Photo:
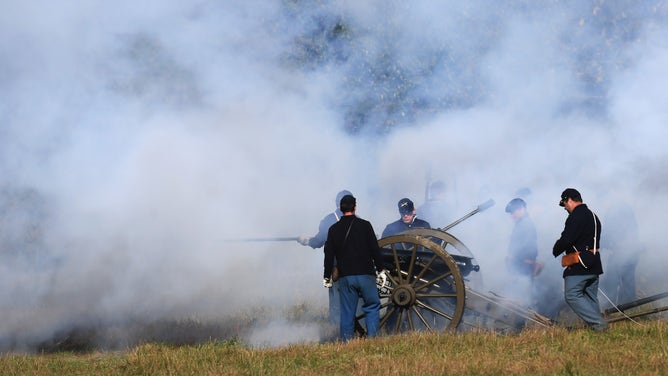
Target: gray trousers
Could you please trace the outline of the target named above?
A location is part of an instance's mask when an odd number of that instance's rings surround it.
[[[605,330],[608,326],[601,313],[597,296],[599,283],[599,275],[575,275],[564,277],[565,289],[565,301],[578,316],[590,327],[596,331]]]

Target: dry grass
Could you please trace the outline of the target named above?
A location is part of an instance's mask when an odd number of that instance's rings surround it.
[[[83,354],[61,353],[41,355],[6,355],[0,358],[0,369],[3,375],[206,375],[273,375],[277,374],[318,375],[461,375],[506,375],[511,374],[560,375],[665,375],[668,371],[668,324],[664,321],[646,321],[639,324],[625,322],[616,324],[606,333],[595,333],[584,329],[569,331],[563,328],[529,329],[515,335],[501,335],[487,332],[452,334],[414,334],[338,343],[311,345],[295,345],[271,349],[251,349],[235,341],[215,342],[189,346],[178,346],[153,343],[145,344],[124,352]]]

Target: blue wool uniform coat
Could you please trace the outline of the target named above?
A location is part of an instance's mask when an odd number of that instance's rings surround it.
[[[333,212],[328,214],[321,220],[319,224],[318,233],[309,239],[308,245],[314,249],[318,248],[323,247],[327,239],[328,231],[331,226],[339,220],[342,216],[341,211],[337,209]]]
[[[383,238],[388,236],[395,235],[410,229],[427,228],[427,229],[431,228],[430,224],[426,221],[418,218],[415,218],[412,223],[408,224],[405,223],[400,219],[387,225],[384,230],[382,234]]]
[[[516,222],[510,238],[508,253],[508,269],[512,274],[528,276],[533,276],[534,268],[534,264],[527,264],[524,260],[530,260],[534,263],[538,254],[537,243],[537,235],[534,223],[526,213]]]
[[[588,250],[594,249],[594,236],[596,236],[596,247],[600,247],[601,226],[601,222],[585,204],[580,204],[570,213],[565,222],[565,226],[560,238],[555,243],[553,249],[553,254],[556,258],[563,253],[573,253],[576,249],[580,252],[580,256],[585,266],[578,264],[566,267],[563,273],[564,277],[572,275],[599,275],[603,273],[600,252],[593,253]]]

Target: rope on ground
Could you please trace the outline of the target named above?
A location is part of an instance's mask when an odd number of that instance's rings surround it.
[[[625,313],[621,310],[619,308],[616,304],[612,302],[610,298],[599,288],[598,290],[600,294],[601,293],[617,312],[621,313],[625,318],[633,322],[638,325],[642,326],[646,326],[630,317]]]

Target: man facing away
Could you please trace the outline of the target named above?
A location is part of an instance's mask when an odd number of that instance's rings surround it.
[[[401,232],[415,228],[431,228],[430,224],[427,221],[417,218],[415,207],[413,202],[407,198],[402,198],[398,203],[398,207],[400,215],[400,219],[389,224],[385,228],[382,234],[382,238],[389,236],[401,233]]]
[[[572,264],[566,265],[563,273],[565,301],[580,318],[592,329],[596,331],[606,330],[608,326],[600,311],[598,297],[599,275],[603,273],[602,265],[598,247],[600,243],[601,227],[600,219],[582,202],[582,197],[576,189],[568,188],[563,191],[559,204],[569,213],[565,222],[565,226],[560,238],[556,241],[553,247],[553,254],[555,258],[563,253],[568,254],[579,252],[579,256]]]
[[[382,258],[379,246],[371,223],[356,216],[356,199],[351,195],[345,195],[340,202],[340,209],[343,215],[339,221],[330,227],[325,245],[324,276],[323,285],[332,288],[331,276],[335,260],[339,273],[339,290],[341,306],[340,323],[341,337],[344,342],[354,338],[355,326],[355,315],[360,296],[363,301],[362,310],[365,315],[365,320],[368,337],[373,337],[378,334],[380,323],[379,317],[380,301],[376,283],[376,274],[386,273],[382,267]]]

